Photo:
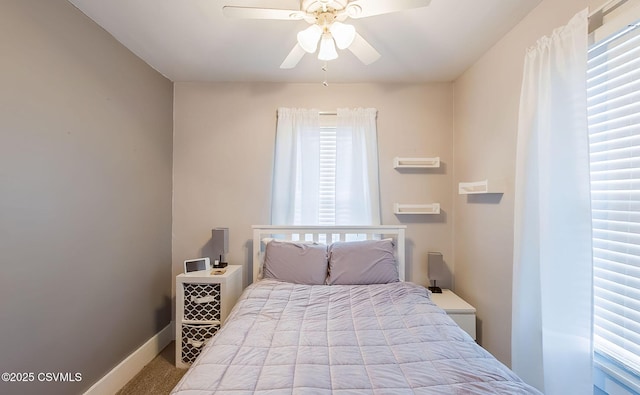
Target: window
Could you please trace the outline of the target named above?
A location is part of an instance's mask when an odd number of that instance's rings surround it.
[[[318,198],[317,225],[322,225],[327,226],[336,224],[336,158],[337,154],[336,135],[336,121],[335,116],[322,116],[320,120],[320,124],[318,132],[319,138],[319,155],[318,159],[319,167],[318,191],[317,189]],[[303,205],[297,204],[293,224],[303,224]],[[300,182],[296,188],[296,197],[295,201],[300,201],[304,193],[303,191],[304,185]]]
[[[337,144],[336,140],[337,136],[336,132],[335,119],[332,126],[321,126],[320,132],[320,186],[319,190],[320,198],[319,218],[318,225],[336,225],[336,168]]]
[[[315,110],[279,108],[278,114],[272,199],[272,224],[283,225],[379,225],[380,221],[376,120],[377,111],[373,109],[339,109],[335,115],[321,115]]]
[[[603,358],[614,366],[622,367],[626,374],[640,376],[640,28],[636,24],[626,26],[623,30],[591,46],[588,56],[588,111],[590,148],[593,237],[594,271],[594,348],[597,358]]]

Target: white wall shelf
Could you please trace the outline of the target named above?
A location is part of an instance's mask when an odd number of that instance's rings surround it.
[[[404,204],[394,203],[394,214],[440,214],[440,203],[424,204]]]
[[[394,168],[398,169],[421,168],[440,168],[440,157],[426,158],[414,158],[398,157],[394,157]]]
[[[459,191],[458,191],[460,195],[474,194],[485,194],[504,193],[505,187],[504,182],[500,180],[490,180],[488,179],[486,180],[470,182],[460,182],[459,185]]]

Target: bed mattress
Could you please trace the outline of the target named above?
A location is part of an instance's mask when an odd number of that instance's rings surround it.
[[[525,384],[510,370],[477,344],[440,309],[431,301],[427,289],[414,284],[402,282],[389,284],[348,286],[344,285],[323,286],[294,284],[272,280],[261,280],[247,288],[217,335],[206,345],[199,357],[174,389],[173,394],[332,394],[540,394],[537,390]]]

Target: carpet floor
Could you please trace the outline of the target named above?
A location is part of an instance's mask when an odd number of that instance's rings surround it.
[[[186,372],[186,369],[179,369],[175,367],[175,342],[171,342],[166,348],[147,365],[116,394],[119,395],[156,395],[169,394],[174,387]]]

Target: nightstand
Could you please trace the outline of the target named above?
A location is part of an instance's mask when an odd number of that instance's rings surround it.
[[[193,363],[200,353],[201,349],[218,330],[235,304],[242,291],[242,266],[236,265],[228,265],[224,274],[216,275],[211,274],[212,270],[198,271],[180,274],[176,278],[176,368],[187,368]]]
[[[432,293],[431,298],[436,305],[441,308],[464,330],[476,341],[476,309],[454,293],[448,289],[443,289],[441,293]]]

